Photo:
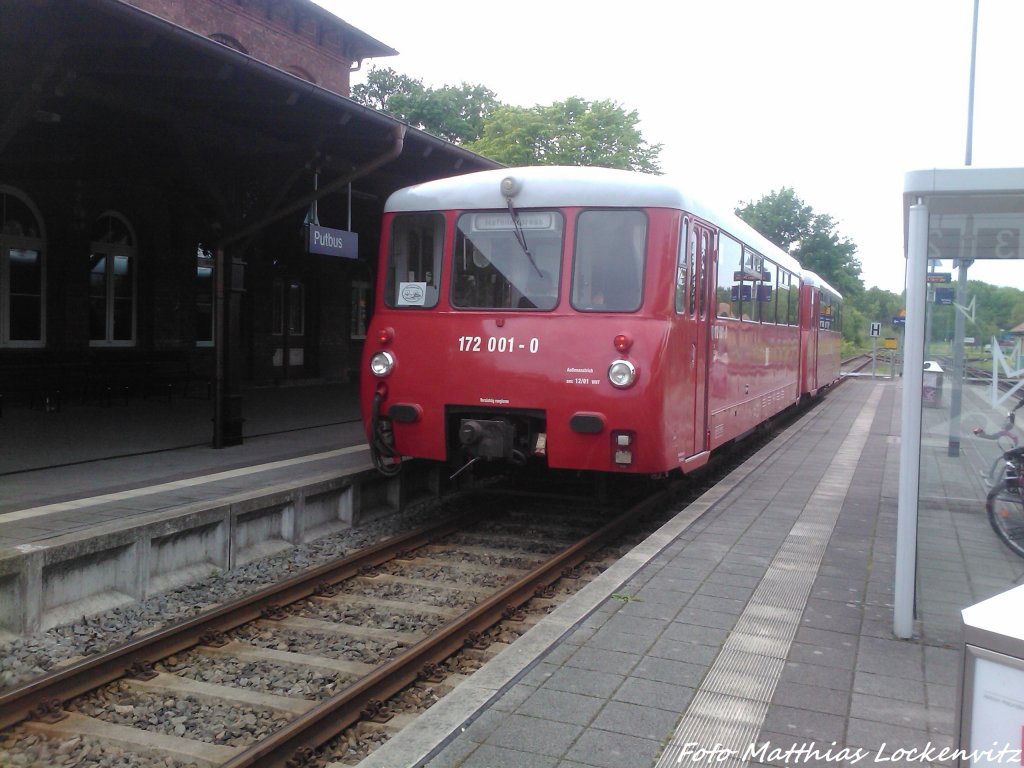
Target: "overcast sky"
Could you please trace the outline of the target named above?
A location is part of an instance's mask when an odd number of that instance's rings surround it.
[[[838,223],[838,231],[856,243],[866,285],[901,292],[904,270],[901,196],[905,171],[964,165],[973,0],[634,0],[624,3],[562,1],[497,3],[463,1],[366,3],[316,0],[349,23],[400,52],[398,56],[369,60],[352,82],[361,82],[369,66],[391,67],[433,86],[466,82],[487,86],[504,102],[528,106],[579,96],[589,100],[610,99],[639,114],[645,140],[663,144],[662,169],[683,179],[692,196],[730,206],[754,200],[787,185],[818,213],[829,213]],[[1024,12],[1023,0],[981,0],[976,84],[973,159],[974,166],[1024,166],[1024,57],[1020,52]],[[1005,271],[989,279],[1006,283]],[[978,268],[971,277],[987,278]]]

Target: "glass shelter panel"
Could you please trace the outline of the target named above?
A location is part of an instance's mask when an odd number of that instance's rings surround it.
[[[872,317],[894,341],[893,357],[904,356],[902,385],[901,468],[919,466],[919,474],[900,490],[899,529],[916,531],[913,538],[901,534],[897,540],[894,629],[898,636],[918,635],[927,643],[960,644],[961,610],[1012,588],[1024,575],[1024,476],[1013,450],[1024,445],[1024,408],[1015,412],[1024,394],[1024,263],[1020,235],[1024,219],[1024,169],[965,169],[909,173],[925,190],[905,194],[908,263],[906,317]],[[838,330],[844,321],[840,307],[823,299],[819,327]],[[985,190],[983,180],[1003,178],[1016,172],[1015,191]]]

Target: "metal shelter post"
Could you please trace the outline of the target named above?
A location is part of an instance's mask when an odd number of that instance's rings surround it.
[[[894,595],[894,635],[906,639],[913,637],[915,590],[919,479],[920,471],[921,417],[924,354],[924,331],[926,304],[929,210],[920,197],[917,204],[910,206],[906,278],[907,310],[903,366],[900,462]]]

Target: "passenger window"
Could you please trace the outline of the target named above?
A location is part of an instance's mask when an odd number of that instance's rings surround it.
[[[675,310],[677,314],[686,314],[688,310],[686,305],[688,281],[689,277],[687,254],[688,230],[688,219],[684,219],[681,226],[679,239],[675,296]]]
[[[819,328],[825,330],[834,330],[834,321],[832,296],[821,290],[820,295],[819,320]]]
[[[760,322],[775,324],[775,314],[774,293],[776,278],[776,268],[774,264],[765,258],[762,262],[762,280],[756,287],[756,315]]]
[[[572,305],[576,310],[586,311],[632,312],[641,306],[647,221],[645,216],[641,211],[619,210],[593,210],[581,213],[577,220],[572,292]]]
[[[392,225],[386,278],[385,301],[388,307],[412,307],[429,308],[437,305],[445,225],[443,215],[418,213],[396,215]]]
[[[707,288],[706,284],[707,276],[706,272],[710,254],[710,242],[708,232],[702,232],[701,245],[701,255],[697,266],[697,270],[699,286],[699,292],[698,296],[699,306],[699,315],[702,319],[707,317],[707,309],[706,304]]]
[[[785,325],[789,323],[788,314],[788,306],[790,298],[791,273],[784,269],[779,268],[778,273],[776,304],[776,322],[781,325]]]
[[[800,279],[794,275],[790,290],[791,295],[789,305],[789,324],[795,326],[800,325]]]
[[[739,242],[723,233],[720,238],[716,295],[717,303],[717,316],[728,318],[738,318],[740,313],[740,295],[737,274],[741,269],[742,248]]]
[[[477,212],[464,214],[459,218],[453,255],[451,305],[461,309],[551,310],[557,305],[560,274],[564,224],[563,215],[557,211],[517,211],[518,222],[525,247],[519,242],[511,214],[507,212]]]

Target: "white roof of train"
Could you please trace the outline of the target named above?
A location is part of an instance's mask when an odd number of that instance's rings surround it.
[[[685,194],[681,185],[671,177],[602,168],[567,166],[533,166],[482,171],[419,184],[396,191],[387,200],[384,212],[401,212],[486,209],[504,209],[508,205],[500,190],[500,182],[511,175],[518,183],[519,190],[512,200],[518,209],[573,206],[588,207],[630,207],[669,208],[690,212],[728,232],[758,252],[794,272],[802,272],[798,262],[731,212],[718,211]]]
[[[815,273],[806,269],[802,269],[802,280],[807,283],[828,291],[838,297],[843,297],[840,293],[821,277]]]

